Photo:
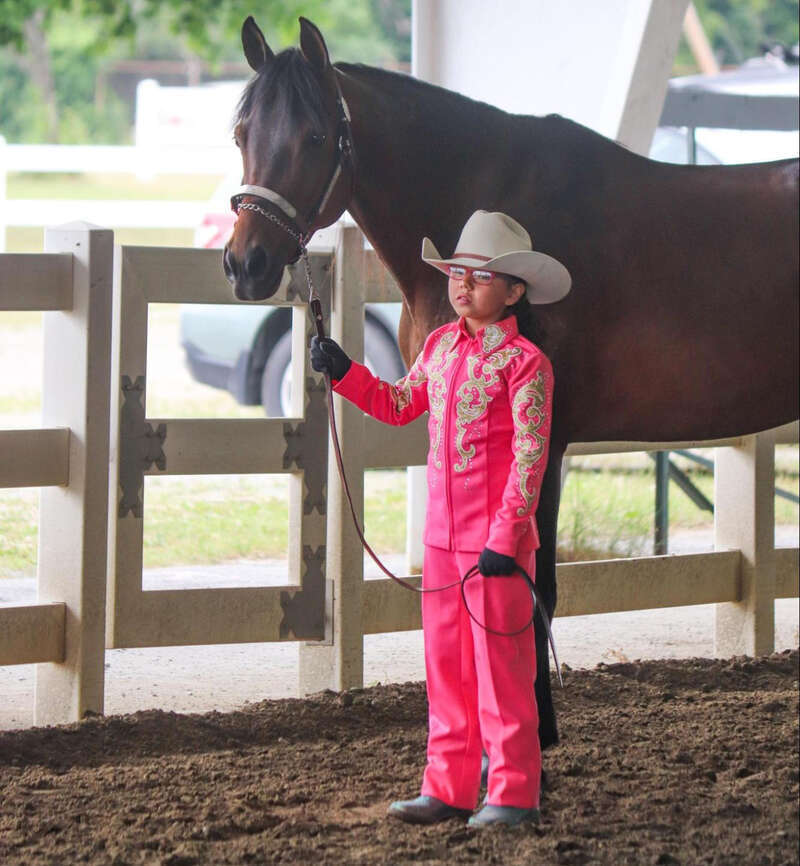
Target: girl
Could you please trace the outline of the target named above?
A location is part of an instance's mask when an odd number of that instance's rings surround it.
[[[424,540],[423,587],[432,590],[458,581],[477,560],[481,576],[512,575],[517,562],[533,577],[538,540],[535,512],[548,453],[553,387],[552,364],[532,341],[535,324],[530,304],[555,302],[568,293],[572,279],[559,261],[533,250],[530,237],[522,226],[506,214],[477,211],[467,220],[452,258],[443,260],[429,238],[423,240],[422,259],[449,275],[448,297],[459,319],[432,332],[407,376],[393,386],[376,378],[362,365],[352,361],[332,339],[312,340],[311,357],[313,369],[330,373],[336,391],[375,418],[391,424],[407,424],[424,412],[429,411],[428,500]],[[541,762],[534,684],[536,668],[533,628],[512,636],[493,634],[470,619],[457,586],[421,596],[429,714],[427,762],[419,798],[391,803],[389,815],[410,823],[430,823],[471,814],[479,794],[482,749],[489,755],[488,792],[484,807],[468,821],[473,826],[538,821]],[[469,580],[465,588],[467,603],[478,621],[495,631],[510,632],[520,628],[530,614],[530,596],[524,580],[517,576],[499,580]]]

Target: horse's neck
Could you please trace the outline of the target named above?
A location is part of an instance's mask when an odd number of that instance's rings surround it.
[[[437,243],[455,243],[450,236],[455,219],[462,225],[468,214],[461,219],[470,191],[474,192],[476,170],[480,177],[480,166],[462,156],[450,143],[457,139],[453,127],[454,119],[437,115],[425,101],[441,98],[437,89],[416,88],[413,93],[414,103],[398,89],[398,83],[349,66],[340,76],[340,84],[351,111],[356,160],[354,192],[349,210],[401,287],[413,315],[417,311],[428,319],[428,325],[453,317],[442,291],[430,293],[429,285],[441,285],[429,267],[420,260],[422,236],[431,235]]]

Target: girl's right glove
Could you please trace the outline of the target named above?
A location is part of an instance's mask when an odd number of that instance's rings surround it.
[[[318,336],[314,336],[311,341],[310,356],[313,369],[318,372],[326,373],[334,380],[341,380],[349,370],[352,362],[347,355],[333,339],[326,337],[321,340]]]
[[[510,556],[496,552],[486,546],[481,553],[478,562],[478,569],[482,576],[503,576],[510,575],[514,572],[516,565],[514,558]]]

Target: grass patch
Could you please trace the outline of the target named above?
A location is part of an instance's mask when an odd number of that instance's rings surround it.
[[[10,415],[31,414],[39,411],[41,407],[41,393],[34,391],[24,391],[13,394],[4,394],[0,393],[0,416],[5,415]]]
[[[0,577],[8,577],[20,574],[34,574],[36,570],[39,503],[39,492],[35,489],[25,488],[21,489],[0,489]]]
[[[197,201],[210,200],[223,176],[193,175],[159,175],[146,181],[129,174],[77,173],[11,173],[7,180],[7,195],[8,199],[77,200],[99,201],[110,200],[144,200]],[[195,231],[191,228],[121,228],[109,226],[114,232],[114,244],[193,247]],[[44,228],[24,227],[10,225],[6,230],[6,248],[8,252],[30,253],[41,252],[44,248]]]
[[[26,173],[10,173],[7,180],[7,198],[13,199],[139,200],[209,200],[224,175],[158,175],[149,179],[138,179],[135,175],[125,174],[87,173]]]
[[[558,544],[564,560],[576,560],[632,556],[641,550],[651,531],[653,496],[646,479],[631,475],[583,473],[570,470],[562,494],[559,516]]]
[[[237,559],[282,558],[287,555],[288,531],[287,477],[283,476],[225,476],[196,478],[150,477],[146,478],[144,567],[224,562]],[[652,531],[654,488],[653,474],[571,471],[565,486],[560,515],[559,562],[633,556],[648,549]],[[39,491],[29,489],[0,490],[0,577],[35,573]],[[405,550],[406,487],[404,471],[368,471],[365,481],[365,522],[368,541],[380,553],[401,553]],[[670,495],[671,529],[711,527],[711,516],[699,510],[674,486]],[[776,498],[777,524],[797,524],[797,505]],[[780,475],[778,485],[798,491],[797,476]],[[699,476],[700,486],[711,493],[712,478]]]
[[[33,330],[41,327],[42,321],[42,311],[0,311],[0,329],[10,328],[13,332],[22,329],[29,329]]]
[[[114,232],[114,242],[118,245],[133,245],[179,247],[192,247],[194,243],[194,233],[192,229],[171,228],[155,229],[110,227]],[[44,251],[44,230],[36,227],[19,227],[9,226],[6,231],[6,240],[7,252],[24,253],[35,253]]]
[[[378,554],[397,553],[405,551],[406,545],[406,473],[402,471],[373,471],[365,473],[365,513],[364,522],[365,534],[370,545]]]
[[[230,394],[192,382],[193,389],[201,393],[177,400],[165,395],[152,395],[152,387],[147,396],[147,414],[149,418],[264,418],[264,410],[259,406],[244,406],[236,402]]]
[[[156,567],[180,564],[212,564],[234,559],[281,558],[287,556],[287,531],[288,509],[285,499],[274,498],[258,501],[235,500],[231,501],[205,501],[201,499],[166,501],[153,497],[147,504],[145,511],[145,538],[143,557],[144,567]]]

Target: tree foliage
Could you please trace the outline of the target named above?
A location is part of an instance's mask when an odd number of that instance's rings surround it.
[[[205,60],[214,68],[222,61],[243,61],[239,35],[242,22],[253,10],[252,0],[35,0],[1,0],[0,31],[0,131],[8,140],[77,142],[123,142],[130,137],[133,110],[102,85],[104,74],[115,61],[127,58]],[[275,51],[297,42],[300,14],[310,18],[325,32],[333,59],[350,59],[373,63],[397,62],[401,39],[389,18],[392,14],[410,19],[410,0],[260,0],[257,11],[260,24]]]
[[[798,0],[694,0],[697,11],[718,62],[723,66],[738,65],[747,59],[764,53],[765,47],[777,43],[790,47],[798,43]],[[677,59],[677,65],[688,70],[696,67],[687,47],[683,44]]]
[[[239,32],[243,19],[254,13],[273,50],[297,43],[299,15],[312,19],[324,33],[333,58],[379,64],[410,62],[411,0],[259,0],[258,5],[249,0],[0,0],[0,133],[12,141],[123,142],[130,136],[131,108],[102,87],[103,75],[115,61],[127,58],[182,59],[198,58],[213,64],[242,60]],[[733,65],[762,52],[765,44],[796,45],[798,38],[798,0],[695,0],[696,8],[720,63]],[[683,44],[675,66],[682,72],[695,71],[694,60]]]

